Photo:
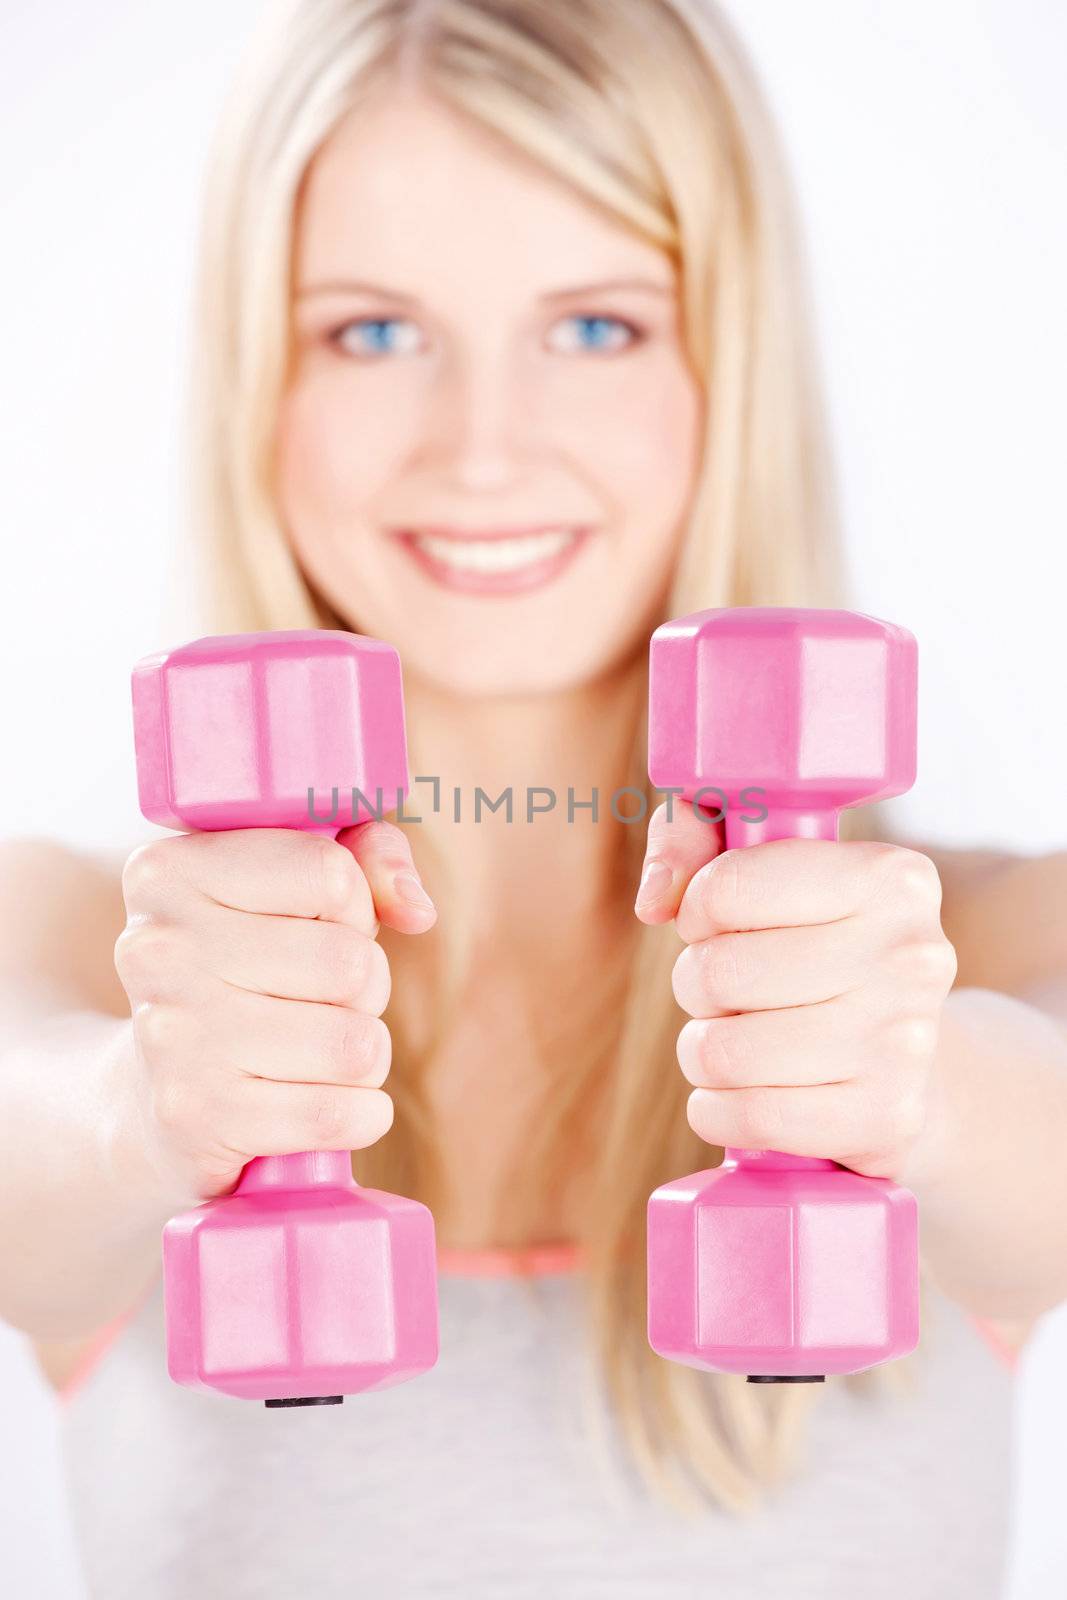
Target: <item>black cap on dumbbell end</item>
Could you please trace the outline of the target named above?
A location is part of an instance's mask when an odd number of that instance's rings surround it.
[[[268,1408],[325,1405],[339,1404],[343,1403],[343,1396],[339,1395],[319,1397],[300,1397],[267,1399],[263,1402]]]
[[[750,1383],[825,1383],[825,1375],[802,1375],[780,1376],[749,1375],[746,1381]]]

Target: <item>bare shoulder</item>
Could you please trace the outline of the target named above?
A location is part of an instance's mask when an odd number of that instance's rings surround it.
[[[998,906],[1029,911],[1045,902],[1056,901],[1067,887],[1067,850],[1027,852],[1002,848],[959,848],[901,838],[900,843],[926,854],[934,863],[941,879],[946,908],[956,912],[971,904],[978,906],[994,901]]]
[[[956,902],[985,885],[1002,871],[1024,858],[1008,850],[989,848],[962,848],[902,838],[899,842],[928,856],[938,869],[946,902]]]
[[[116,1015],[128,1015],[126,998],[113,965],[114,944],[126,922],[121,878],[125,853],[90,853],[49,838],[17,837],[0,841],[0,983],[9,995],[38,987],[77,997],[83,1003]]]
[[[1067,922],[1061,911],[1067,892],[1067,850],[1031,854],[1004,850],[966,850],[916,844],[937,866],[942,885],[942,926],[957,952],[960,984],[987,988],[1038,1001],[1042,1007],[1062,1014],[1067,1006]]]

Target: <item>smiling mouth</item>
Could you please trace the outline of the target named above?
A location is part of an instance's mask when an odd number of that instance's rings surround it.
[[[447,585],[473,590],[499,592],[538,585],[559,574],[592,530],[582,525],[555,525],[521,530],[497,529],[468,533],[453,529],[432,528],[397,530],[396,537],[428,575]]]

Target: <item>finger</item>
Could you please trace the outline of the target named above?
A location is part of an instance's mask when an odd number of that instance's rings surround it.
[[[238,989],[281,998],[329,1003],[350,1007],[371,1015],[381,1015],[389,1001],[391,980],[388,960],[380,944],[347,923],[296,917],[264,917],[220,907],[197,927],[197,949],[189,955],[202,967]]]
[[[866,936],[857,917],[812,927],[786,928],[717,934],[683,949],[672,968],[673,992],[680,1007],[694,1018],[713,1017],[731,1013],[811,1005],[829,1001],[862,985],[877,950],[874,936]]]
[[[349,852],[327,836],[290,829],[256,828],[185,834],[152,841],[134,852],[126,863],[123,878],[124,893],[142,910],[169,909],[184,888],[231,909],[260,914],[317,917],[346,922],[372,937],[377,930],[373,902],[365,878]]]
[[[656,808],[650,820],[641,880],[635,902],[635,913],[644,923],[657,924],[669,921],[675,914],[682,896],[693,874],[721,852],[723,841],[721,827],[688,801],[673,796]]]
[[[247,1084],[232,1109],[233,1124],[241,1131],[228,1142],[238,1155],[248,1157],[316,1150],[353,1150],[369,1146],[389,1130],[393,1120],[393,1100],[383,1089],[284,1082]]]
[[[727,1088],[806,1086],[847,1081],[862,1074],[864,1063],[854,1016],[847,996],[813,1005],[687,1021],[680,1032],[675,1050],[684,1076],[694,1087]]]
[[[368,883],[377,915],[387,926],[409,933],[425,931],[436,921],[437,912],[416,870],[408,839],[402,829],[389,822],[373,820],[343,830],[338,841],[358,863]]]
[[[694,1131],[708,1143],[741,1149],[778,1151],[789,1154],[842,1159],[870,1149],[875,1143],[876,1118],[867,1091],[855,1083],[831,1084],[803,1087],[757,1087],[741,1089],[694,1088],[687,1103],[687,1118]]]
[[[392,1038],[383,1019],[345,1006],[318,1004],[309,1000],[280,1000],[274,995],[252,995],[242,989],[231,990],[221,1019],[217,1007],[210,1029],[198,1034],[194,1024],[177,1022],[182,1044],[196,1063],[199,1077],[233,1077],[268,1078],[287,1083],[338,1083],[382,1088],[392,1061]],[[155,1039],[166,1030],[165,1015],[155,1022]]]
[[[679,934],[687,943],[705,939],[716,933],[821,924],[854,915],[869,902],[880,874],[884,847],[864,841],[783,839],[723,852],[696,872],[681,899],[676,922]]]

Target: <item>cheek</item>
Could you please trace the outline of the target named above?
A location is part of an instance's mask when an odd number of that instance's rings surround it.
[[[337,382],[324,375],[298,379],[288,391],[280,410],[277,440],[278,484],[283,511],[295,538],[316,524],[371,513],[376,498],[408,446],[409,426],[402,407],[369,403],[353,392],[355,385]]]
[[[670,535],[688,504],[698,466],[702,424],[702,401],[699,387],[677,352],[666,350],[619,368],[616,381],[602,386],[595,403],[583,407],[578,433],[571,431],[571,450],[577,437],[582,458],[592,466],[599,480],[610,488],[624,524],[648,540]]]

